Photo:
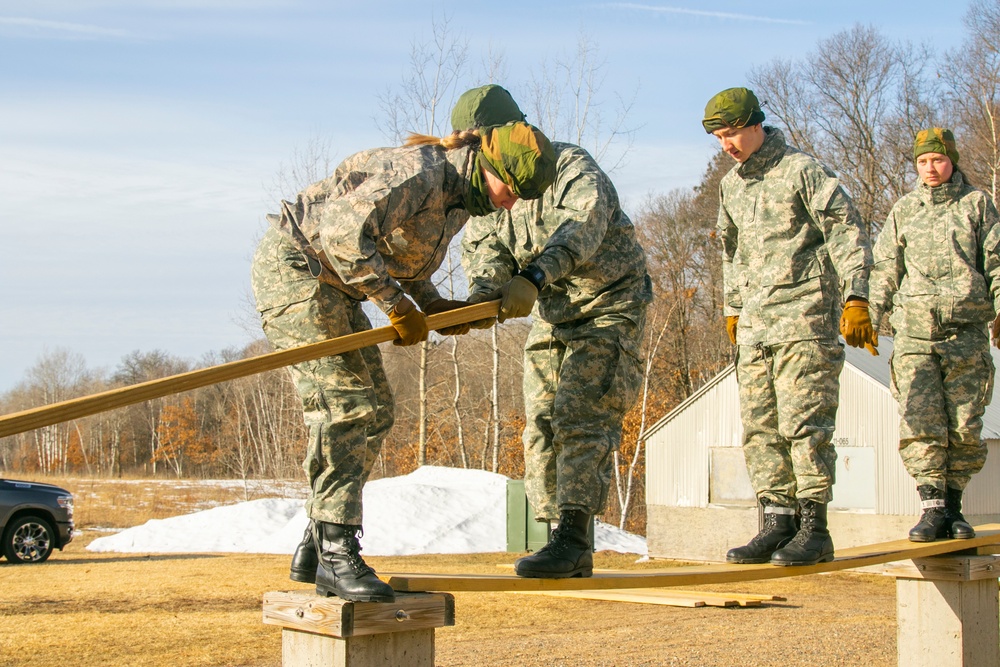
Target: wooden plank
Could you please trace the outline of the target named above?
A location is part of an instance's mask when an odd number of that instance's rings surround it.
[[[1000,556],[983,556],[953,557],[943,556],[915,559],[907,563],[892,564],[884,568],[884,573],[890,576],[914,579],[925,579],[939,581],[970,581],[1000,578]]]
[[[267,592],[263,597],[263,623],[307,632],[341,638],[442,627],[454,624],[454,597],[446,593],[422,594],[397,593],[395,603],[353,602],[334,597],[321,597],[309,590]]]
[[[837,571],[962,551],[1000,543],[1000,524],[987,524],[976,528],[977,537],[966,540],[947,540],[925,543],[917,543],[901,540],[838,550],[835,561],[809,566],[786,566],[738,564],[713,564],[688,566],[659,570],[639,570],[627,573],[596,573],[590,578],[551,579],[525,578],[509,575],[465,574],[433,574],[389,573],[379,575],[397,591],[520,591],[543,590],[582,590],[689,586],[765,580]]]
[[[516,593],[520,595],[535,595],[579,599],[650,604],[669,606],[696,608],[708,606],[707,601],[683,596],[675,596],[654,588],[655,593],[647,593],[639,592],[643,589],[624,589],[622,590],[589,590],[567,591],[528,591]],[[732,601],[728,604],[718,603],[712,606],[737,606],[737,601]]]
[[[684,591],[673,589],[648,588],[644,589],[595,590],[573,591],[530,591],[514,593],[521,595],[540,595],[558,597],[652,604],[683,607],[702,607],[706,606],[721,607],[757,607],[763,604],[762,596],[753,596],[705,591]]]
[[[287,366],[301,362],[339,354],[396,339],[398,335],[391,325],[310,344],[141,383],[0,416],[0,438],[130,405],[141,402]],[[500,301],[490,301],[433,315],[427,316],[428,328],[433,330],[495,316],[498,312]]]

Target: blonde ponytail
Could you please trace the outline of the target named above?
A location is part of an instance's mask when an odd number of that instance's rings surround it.
[[[447,150],[451,150],[467,146],[478,146],[482,139],[476,130],[471,131],[465,130],[463,131],[456,131],[442,138],[429,135],[415,133],[411,133],[405,141],[403,146],[416,146],[421,145],[440,146]]]

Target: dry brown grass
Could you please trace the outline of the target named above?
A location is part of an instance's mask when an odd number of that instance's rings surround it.
[[[788,601],[757,608],[678,608],[507,594],[461,593],[456,595],[456,626],[437,631],[437,664],[444,666],[659,666],[854,665],[889,667],[895,664],[895,604],[893,580],[876,576],[840,573],[706,589],[785,595]],[[261,623],[261,598],[266,591],[309,588],[287,580],[288,556],[254,555],[177,555],[91,554],[84,546],[100,533],[88,531],[42,566],[13,566],[0,561],[0,666],[55,664],[65,667],[108,665],[190,665],[276,667],[280,664],[280,629]],[[508,554],[367,559],[381,572],[465,571],[491,573],[514,558]],[[105,490],[103,482],[62,482],[77,493],[78,516],[88,516],[89,525],[110,525],[99,505],[114,498],[120,503],[134,492],[115,486]],[[213,492],[177,489],[177,503],[187,511],[221,499]],[[634,564],[635,556],[597,553],[598,568],[664,567],[664,563]],[[181,512],[167,509],[167,493],[158,491],[153,505],[162,517]]]

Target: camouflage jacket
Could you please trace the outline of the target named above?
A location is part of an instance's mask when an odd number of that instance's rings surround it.
[[[949,182],[933,188],[923,184],[897,201],[891,210],[875,246],[871,307],[873,322],[877,325],[886,311],[892,310],[890,322],[897,333],[920,339],[932,340],[946,337],[956,326],[991,322],[1000,306],[1000,228],[997,211],[986,193],[967,184],[961,173],[956,171]]]
[[[609,313],[625,313],[638,305],[652,300],[651,282],[646,270],[645,253],[636,238],[634,226],[620,207],[617,193],[609,178],[585,150],[573,144],[553,143],[557,156],[556,180],[540,199],[516,202],[511,211],[501,210],[490,216],[472,218],[464,233],[462,261],[473,293],[492,291],[531,262],[545,273],[545,283],[537,301],[537,313],[546,323],[559,324]]]
[[[723,247],[724,314],[740,316],[736,339],[739,345],[772,344],[802,340],[838,339],[841,302],[851,296],[867,298],[871,255],[870,241],[854,206],[831,171],[814,158],[786,144],[782,131],[768,127],[763,145],[743,163],[737,165],[721,180],[718,228]]]
[[[280,215],[268,215],[268,221],[307,256],[313,276],[357,299],[370,298],[387,313],[407,292],[421,308],[440,296],[430,279],[442,262],[452,238],[462,229],[470,214],[462,207],[476,151],[467,147],[446,151],[439,147],[419,146],[396,148],[380,148],[358,153],[344,160],[329,177],[302,190],[294,202],[283,201]]]

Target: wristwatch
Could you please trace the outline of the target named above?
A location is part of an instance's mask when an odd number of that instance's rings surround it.
[[[545,284],[545,273],[537,266],[533,264],[530,264],[516,274],[530,281],[540,292]]]

